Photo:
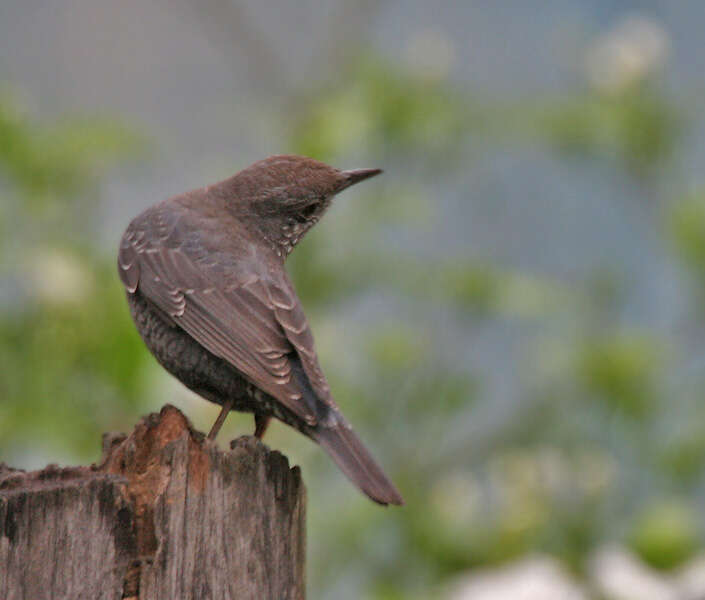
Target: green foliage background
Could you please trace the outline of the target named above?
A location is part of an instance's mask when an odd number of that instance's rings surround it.
[[[355,201],[340,202],[293,254],[288,265],[316,333],[322,361],[338,401],[404,493],[407,507],[383,511],[360,496],[315,447],[279,426],[268,441],[302,463],[309,491],[310,597],[423,598],[455,574],[474,566],[493,564],[536,550],[552,553],[580,573],[590,552],[607,540],[624,542],[659,569],[680,565],[703,545],[702,495],[705,442],[700,373],[684,374],[680,364],[703,344],[654,327],[632,326],[622,318],[630,279],[607,269],[574,281],[507,267],[483,256],[438,256],[415,245],[448,215],[438,208],[439,180],[450,181],[474,167],[468,139],[506,149],[537,147],[575,171],[602,162],[644,195],[644,216],[660,234],[664,258],[679,263],[689,298],[686,318],[698,320],[705,290],[705,192],[679,187],[679,175],[685,167],[683,132],[689,115],[669,102],[655,77],[610,94],[586,87],[573,96],[525,98],[509,103],[478,96],[439,77],[427,77],[368,56],[353,63],[343,86],[324,88],[291,119],[278,115],[289,137],[286,150],[340,165],[386,156],[394,167],[384,177],[355,191]],[[101,431],[130,428],[142,413],[171,398],[153,382],[164,379],[132,328],[114,266],[114,253],[89,234],[98,212],[101,177],[113,166],[148,156],[148,141],[109,119],[43,122],[23,112],[22,102],[7,91],[0,98],[0,458],[29,465],[49,457],[66,462],[96,459]],[[470,358],[444,346],[437,323],[458,322],[458,330],[477,336],[487,324],[537,332],[533,347],[505,366],[521,380],[521,402],[490,421],[485,374]],[[216,410],[198,402],[188,405],[195,422],[204,427]],[[230,418],[229,435],[248,430],[249,419]],[[367,306],[362,327],[350,321],[360,305]]]

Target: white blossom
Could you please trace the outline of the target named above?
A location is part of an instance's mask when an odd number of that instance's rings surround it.
[[[92,279],[90,274],[80,261],[69,253],[59,250],[47,248],[39,251],[31,257],[28,272],[33,291],[39,300],[51,304],[60,304],[77,303],[83,300],[89,293],[92,286]]]
[[[447,600],[587,600],[588,597],[578,584],[570,578],[558,561],[545,556],[533,556],[519,562],[497,569],[475,571],[457,580],[447,596]]]
[[[667,32],[656,22],[648,18],[637,16],[631,16],[622,20],[611,30],[599,36],[587,53],[586,60],[587,74],[592,85],[601,92],[610,93],[618,93],[645,79],[666,62],[670,48],[670,41]]]
[[[598,550],[590,562],[590,575],[594,586],[606,600],[684,600],[678,593],[676,585],[671,578],[648,567],[627,550],[614,546],[610,546]]]

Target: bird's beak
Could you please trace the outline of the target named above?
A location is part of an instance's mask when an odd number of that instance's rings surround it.
[[[382,169],[371,168],[373,169],[360,169],[344,171],[343,172],[347,179],[345,186],[346,187],[353,185],[363,180],[370,178],[379,174],[383,172]]]

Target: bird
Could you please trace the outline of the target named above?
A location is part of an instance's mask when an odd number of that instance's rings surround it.
[[[382,173],[378,168],[340,170],[311,158],[293,155],[274,155],[257,162],[221,182],[178,195],[151,206],[132,220],[121,238],[117,263],[132,318],[147,348],[167,371],[198,395],[222,408],[207,438],[214,440],[230,410],[254,413],[255,436],[261,440],[272,417],[278,419],[319,444],[345,474],[370,499],[382,505],[403,505],[402,496],[363,444],[335,402],[317,356],[312,332],[285,266],[286,257],[328,209],[335,195],[352,185]]]

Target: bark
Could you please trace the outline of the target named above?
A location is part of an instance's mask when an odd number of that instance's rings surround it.
[[[86,467],[48,467],[41,471],[25,473],[0,464],[0,597],[7,600],[78,599],[259,599],[304,599],[305,491],[298,467],[289,468],[287,459],[251,437],[238,438],[225,453],[192,429],[185,417],[170,405],[142,420],[130,435],[105,435],[102,463]]]

